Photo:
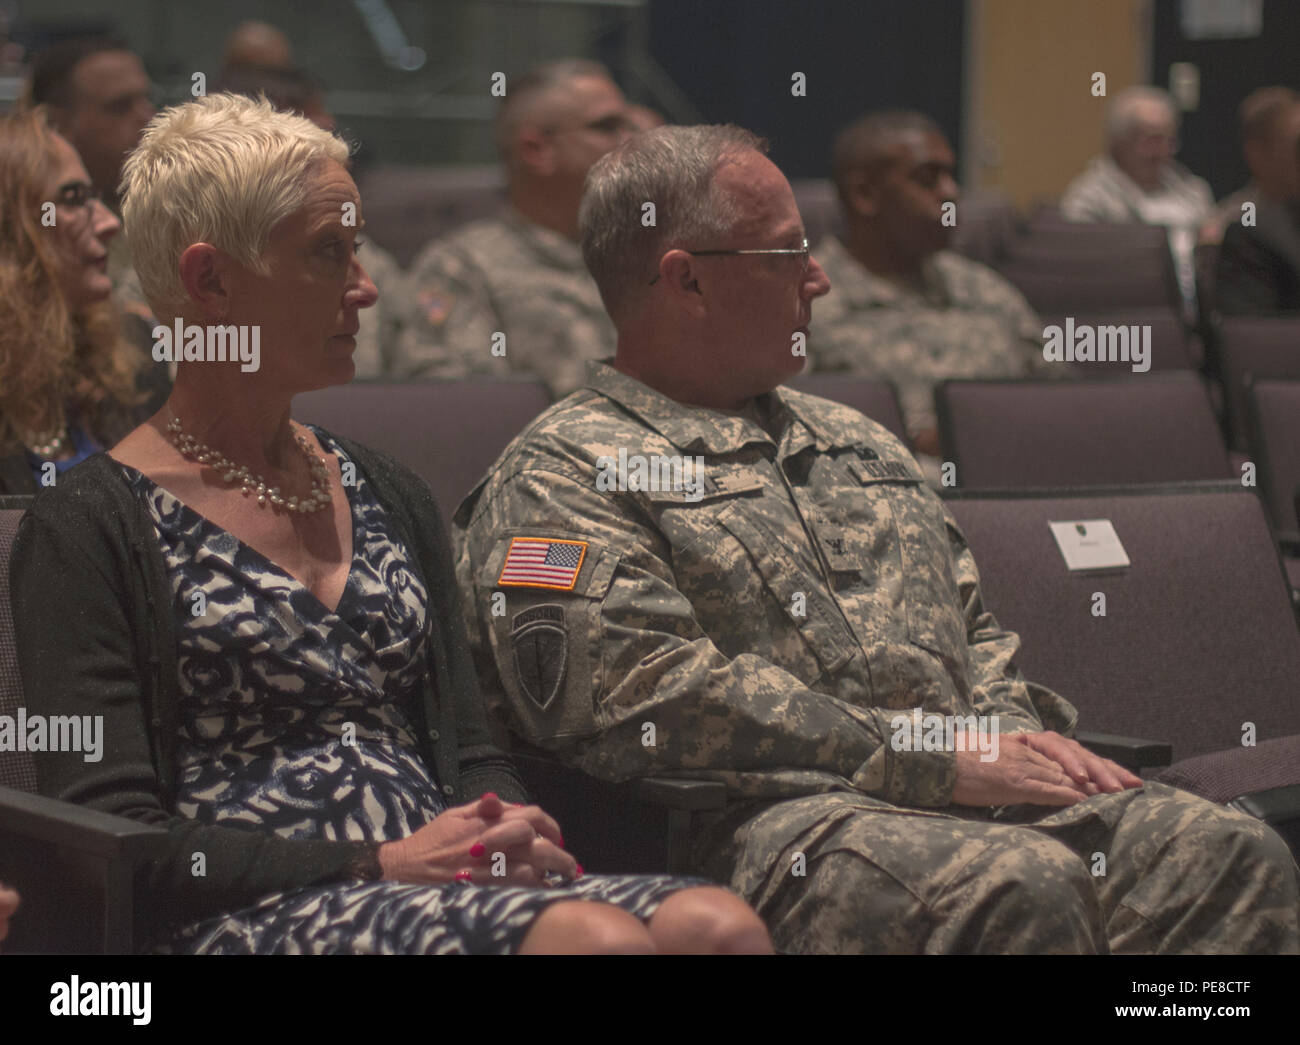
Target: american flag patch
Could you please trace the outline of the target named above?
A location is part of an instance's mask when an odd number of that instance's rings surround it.
[[[512,539],[498,582],[502,586],[522,586],[564,590],[573,590],[589,542],[527,537],[517,537]]]

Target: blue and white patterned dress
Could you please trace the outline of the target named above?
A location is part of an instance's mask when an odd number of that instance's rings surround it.
[[[264,830],[288,839],[395,840],[410,835],[447,808],[437,782],[418,752],[407,710],[418,699],[424,674],[426,591],[362,474],[348,492],[354,525],[352,566],[339,606],[331,613],[302,583],[130,467],[121,466],[149,503],[175,594],[181,698],[176,814],[203,822]],[[553,889],[360,881],[302,888],[267,896],[255,905],[192,925],[159,949],[181,953],[513,953],[545,906],[561,900],[588,899],[612,903],[646,920],[672,892],[703,881],[665,876],[592,876]],[[346,462],[342,448],[314,428],[324,447]]]

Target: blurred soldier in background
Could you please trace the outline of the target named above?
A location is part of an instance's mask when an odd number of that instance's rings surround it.
[[[1042,323],[1016,288],[988,267],[946,249],[955,229],[943,220],[943,207],[958,200],[954,155],[937,123],[919,112],[874,112],[840,133],[833,153],[833,172],[844,215],[846,241],[830,236],[813,250],[832,283],[809,335],[809,370],[847,372],[892,380],[898,389],[908,433],[920,455],[940,454],[933,396],[934,384],[948,378],[1010,378],[1040,375],[1052,369],[1042,360]],[[956,203],[952,220],[960,221],[960,203]]]
[[[586,361],[613,354],[616,335],[578,247],[578,209],[585,175],[593,162],[631,134],[626,101],[601,64],[576,60],[547,64],[508,84],[506,96],[498,115],[497,132],[508,180],[509,206],[499,215],[464,227],[425,247],[410,269],[411,306],[394,369],[399,376],[458,376],[523,372],[540,376],[558,397],[583,384]]]

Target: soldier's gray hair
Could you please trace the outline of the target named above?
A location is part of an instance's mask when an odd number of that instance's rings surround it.
[[[599,78],[612,80],[609,70],[598,61],[582,59],[562,59],[537,65],[519,78],[507,83],[506,95],[496,115],[495,132],[502,160],[509,165],[512,158],[512,146],[519,129],[538,117],[555,95],[562,95],[574,80],[585,78]]]
[[[580,239],[585,262],[599,289],[606,308],[615,320],[638,295],[646,292],[664,252],[675,248],[698,249],[722,247],[747,216],[732,195],[717,185],[715,175],[723,162],[747,152],[767,153],[768,141],[734,125],[662,126],[635,135],[596,162],[588,173],[579,213]],[[645,224],[646,204],[654,204],[654,225]]]
[[[1158,104],[1165,109],[1173,123],[1176,133],[1180,118],[1180,113],[1170,94],[1162,89],[1150,86],[1133,86],[1121,90],[1113,97],[1107,115],[1107,131],[1108,141],[1111,145],[1129,138],[1139,122],[1140,110],[1152,104]]]

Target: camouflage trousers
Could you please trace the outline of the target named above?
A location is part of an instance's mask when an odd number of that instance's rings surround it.
[[[1280,835],[1258,820],[1158,782],[1137,789],[1089,798],[1071,807],[1018,806],[992,810],[952,806],[942,810],[896,807],[869,797],[838,791],[731,809],[696,838],[695,856],[701,871],[739,891],[766,921],[778,951],[789,953],[1300,953],[1300,886],[1295,862]]]

